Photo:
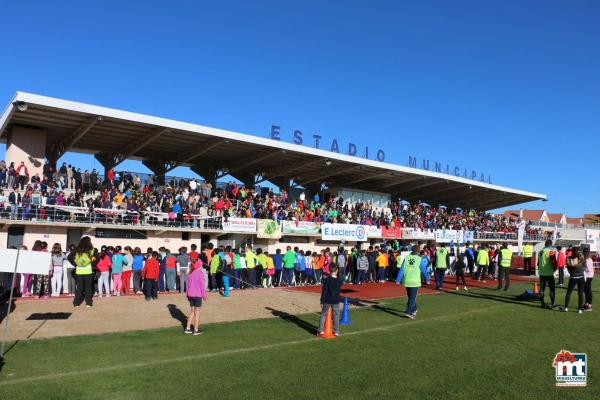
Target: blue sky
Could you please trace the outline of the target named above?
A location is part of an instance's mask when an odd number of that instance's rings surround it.
[[[282,126],[282,138],[291,142],[293,129],[302,130],[306,137],[318,132],[327,145],[336,137],[344,150],[349,142],[372,149],[383,148],[388,162],[406,165],[410,155],[490,173],[493,183],[549,195],[549,203],[527,203],[526,208],[542,208],[575,216],[587,212],[599,212],[600,82],[600,2],[594,1],[341,1],[287,1],[153,2],[126,2],[33,1],[5,3],[0,18],[0,33],[3,39],[0,69],[0,101],[4,106],[18,90],[155,115],[267,137],[272,123]],[[90,168],[94,161],[88,156],[68,154],[64,160]],[[142,164],[128,161],[123,168],[144,171]],[[179,169],[176,174],[190,174]]]

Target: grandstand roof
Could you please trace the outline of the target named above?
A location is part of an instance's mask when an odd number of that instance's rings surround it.
[[[12,126],[19,125],[46,129],[47,133],[47,147],[61,148],[65,151],[81,152],[123,159],[135,159],[175,166],[191,166],[197,172],[210,169],[221,176],[228,174],[236,177],[257,175],[276,184],[278,180],[290,179],[302,186],[312,183],[325,183],[329,186],[389,193],[410,201],[422,201],[433,205],[442,204],[447,206],[488,210],[535,200],[546,199],[545,195],[500,186],[445,174],[365,159],[275,140],[157,117],[21,92],[17,92],[0,117],[0,139],[6,140],[4,132]]]

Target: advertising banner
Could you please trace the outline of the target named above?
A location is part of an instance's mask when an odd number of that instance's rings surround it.
[[[48,275],[51,263],[51,252],[46,252],[10,249],[0,249],[0,272],[7,272],[11,273],[15,271],[15,263],[17,263],[18,261],[16,272],[18,273],[41,274]],[[17,252],[18,254],[18,260],[17,262]]]
[[[223,221],[223,231],[230,232],[239,232],[256,233],[257,227],[257,220],[250,218],[236,218],[232,217],[227,219],[227,221]]]
[[[337,241],[367,241],[367,231],[366,226],[350,224],[338,224],[324,223],[321,228],[321,234],[322,240]]]
[[[518,250],[519,254],[522,254],[523,242],[524,239],[526,222],[524,220],[520,220],[518,224]]]
[[[474,231],[463,231],[463,241],[462,243],[474,242]]]
[[[382,229],[382,234],[384,238],[393,238],[397,239],[402,238],[402,229],[399,227],[393,227],[395,228],[390,227],[388,228],[384,226],[380,229]]]
[[[402,228],[401,231],[401,235],[402,239],[407,239],[412,240],[410,239],[425,240],[433,239],[435,238],[434,231],[426,231],[416,230],[412,228]]]
[[[257,222],[257,237],[260,238],[276,239],[280,239],[282,235],[282,227],[277,221],[273,220],[263,219],[259,219]]]
[[[285,234],[319,234],[321,227],[320,223],[318,223],[307,221],[283,221],[282,232]]]
[[[367,237],[370,238],[381,238],[382,236],[382,229],[377,227],[376,225],[369,225],[371,226],[366,226],[367,232]]]
[[[452,242],[457,243],[463,243],[463,231],[453,230],[435,230],[435,238],[436,242],[441,243],[448,243]]]

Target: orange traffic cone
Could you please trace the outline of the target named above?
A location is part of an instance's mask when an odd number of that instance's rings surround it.
[[[326,318],[324,326],[324,332],[320,337],[328,339],[335,338],[335,336],[333,333],[333,317],[332,310],[333,309],[329,308]]]
[[[536,282],[534,282],[534,286],[533,291],[534,294],[539,294],[538,283]]]

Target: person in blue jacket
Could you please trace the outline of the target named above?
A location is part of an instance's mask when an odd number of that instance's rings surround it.
[[[468,243],[465,250],[465,255],[467,259],[467,265],[469,272],[472,278],[474,273],[475,254],[472,243]]]
[[[276,254],[272,256],[274,264],[275,270],[275,277],[273,285],[276,287],[280,285],[282,276],[283,262],[283,256],[281,253],[281,249],[277,249]]]
[[[133,252],[132,271],[133,269],[133,281],[134,291],[137,295],[142,293],[142,279],[141,277],[145,259],[139,247],[136,247]]]

